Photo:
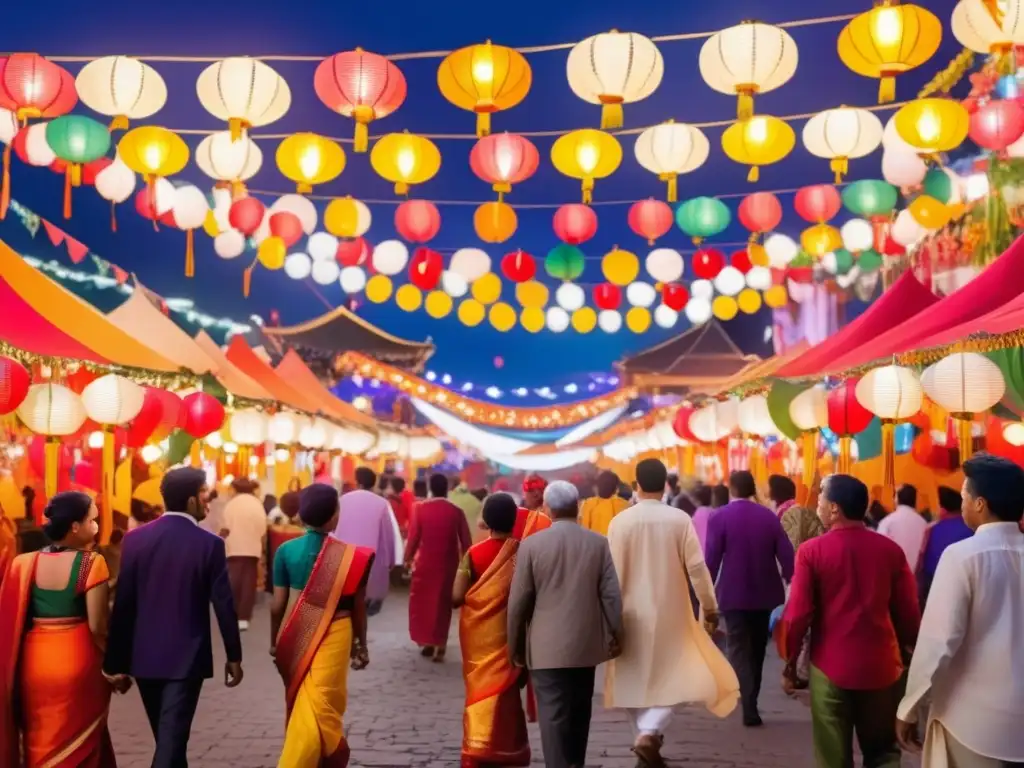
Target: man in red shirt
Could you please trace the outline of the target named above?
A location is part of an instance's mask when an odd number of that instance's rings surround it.
[[[532,534],[551,526],[552,520],[542,511],[543,505],[543,495],[548,482],[538,474],[532,474],[526,478],[523,484],[523,506],[518,509],[516,523],[511,536],[520,541]]]
[[[915,580],[902,549],[895,542],[866,528],[864,521],[869,501],[868,489],[862,482],[848,475],[832,475],[823,484],[817,510],[828,532],[801,545],[798,551],[793,581],[783,620],[787,663],[783,676],[783,688],[789,693],[797,686],[796,665],[805,635],[810,629],[810,680],[813,735],[817,763],[824,768],[853,766],[853,733],[857,735],[866,766],[900,766],[900,751],[896,743],[895,714],[900,700],[905,657],[916,642],[920,619]]]

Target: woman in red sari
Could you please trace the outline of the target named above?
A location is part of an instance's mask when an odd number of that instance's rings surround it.
[[[460,637],[466,693],[464,714],[461,768],[489,768],[499,766],[529,766],[531,756],[525,716],[520,697],[520,685],[524,680],[524,670],[512,666],[507,646],[507,605],[519,542],[511,534],[516,522],[517,506],[511,495],[500,493],[489,496],[482,509],[482,519],[489,532],[489,538],[471,547],[462,561],[453,588],[453,604],[463,607],[460,613]]]
[[[106,724],[112,685],[102,674],[102,662],[107,630],[109,573],[103,557],[90,551],[97,532],[98,509],[87,494],[71,490],[54,496],[46,506],[44,532],[53,543],[41,551],[16,556],[0,590],[0,663],[4,664],[3,694],[0,706],[0,765],[30,768],[114,768],[116,763]],[[126,689],[127,681],[117,681],[120,690]]]

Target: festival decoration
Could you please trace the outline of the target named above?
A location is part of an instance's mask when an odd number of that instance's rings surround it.
[[[311,275],[313,262],[308,254],[300,253],[291,253],[286,257],[284,267],[284,272],[290,279],[297,280],[303,280]]]
[[[31,382],[31,376],[24,366],[16,360],[5,356],[0,356],[0,415],[6,415],[16,410],[26,398]]]
[[[56,156],[46,140],[46,127],[48,123],[44,121],[30,125],[18,131],[14,139],[8,147],[14,151],[23,163],[37,167],[50,167],[57,160]]]
[[[339,241],[334,254],[334,260],[342,267],[360,267],[369,263],[373,249],[363,237],[357,237],[350,240]]]
[[[584,290],[580,286],[573,283],[564,283],[556,289],[555,295],[555,299],[558,305],[567,312],[574,312],[584,306],[586,298]]]
[[[491,271],[491,260],[487,253],[477,248],[464,248],[456,251],[451,258],[448,273],[459,276],[465,282],[472,283]]]
[[[72,213],[71,190],[82,184],[82,166],[105,156],[110,146],[110,135],[105,126],[88,117],[77,115],[67,115],[58,117],[46,124],[45,130],[47,142],[56,156],[65,163],[65,176],[63,214],[65,218],[70,218]]]
[[[961,0],[955,5],[951,18],[951,30],[959,43],[974,53],[989,54],[1004,59],[1011,56],[1013,48],[1024,44],[1024,21],[1014,5],[1014,12],[1007,12],[997,6],[994,10],[982,0]]]
[[[312,234],[317,227],[318,216],[316,208],[312,201],[302,195],[294,193],[288,193],[280,197],[270,206],[269,211],[271,215],[282,212],[286,212],[295,215],[300,221],[302,231],[308,235]]]
[[[765,304],[772,309],[780,309],[786,306],[789,298],[785,287],[781,285],[774,285],[763,291],[763,299]]]
[[[634,153],[638,162],[642,167],[658,176],[659,180],[667,183],[667,200],[671,203],[678,202],[678,175],[692,172],[704,164],[708,157],[710,149],[709,141],[703,132],[694,126],[669,120],[663,123],[647,128],[638,136],[634,146]]]
[[[657,239],[667,233],[671,228],[674,222],[674,215],[672,209],[664,202],[649,198],[645,200],[638,201],[630,207],[627,219],[631,230],[637,235],[646,239],[649,245],[653,245]]]
[[[684,312],[687,319],[692,325],[701,325],[709,321],[712,316],[712,311],[711,302],[704,298],[692,297],[685,305]]]
[[[474,229],[478,237],[483,241],[489,243],[499,243],[507,241],[516,231],[518,224],[517,216],[513,208],[505,202],[485,202],[474,211]]]
[[[537,307],[527,307],[522,310],[519,318],[520,324],[528,333],[539,333],[545,326],[546,320],[546,316],[543,308]]]
[[[712,301],[712,313],[715,318],[724,322],[734,319],[738,313],[738,305],[734,298],[727,296],[716,296]]]
[[[488,319],[492,326],[500,332],[508,332],[516,323],[517,315],[513,307],[506,303],[502,302],[498,302],[491,305],[488,311]]]
[[[372,120],[384,117],[395,111],[404,102],[407,92],[406,80],[400,69],[385,57],[359,49],[338,53],[326,58],[318,65],[314,75],[314,89],[319,99],[331,110],[356,121],[353,150],[358,153],[366,153],[368,146],[368,125]]]
[[[840,227],[840,235],[843,247],[852,253],[857,253],[870,249],[874,242],[874,228],[870,223],[862,219],[850,219]],[[834,250],[832,247],[827,250]]]
[[[593,294],[594,304],[601,310],[609,311],[615,310],[620,306],[622,298],[621,290],[618,285],[610,282],[597,285],[593,290]]]
[[[570,317],[567,311],[561,307],[550,307],[546,312],[545,317],[547,329],[555,333],[562,333],[569,327],[570,321]]]
[[[284,243],[287,248],[296,244],[303,235],[302,223],[296,215],[288,211],[269,211],[266,220],[268,225],[270,236],[279,237]]]
[[[900,138],[920,153],[933,154],[950,151],[958,147],[967,136],[970,124],[970,116],[961,103],[947,98],[924,98],[908,102],[894,114],[893,123]]]
[[[387,275],[381,274],[375,274],[366,282],[365,289],[365,295],[368,301],[379,304],[385,302],[391,297],[393,290],[393,284],[391,280]]]
[[[653,315],[654,323],[661,328],[668,329],[674,327],[678,321],[678,311],[671,308],[663,304],[655,308]]]
[[[417,248],[414,253],[409,265],[409,278],[415,286],[425,291],[433,290],[440,282],[443,270],[443,259],[440,253],[427,248]]]
[[[411,312],[418,310],[422,303],[422,294],[417,286],[412,284],[406,284],[399,287],[395,294],[395,300],[398,307],[404,311]]]
[[[308,238],[306,245],[306,250],[313,261],[327,261],[335,259],[340,244],[339,239],[328,233],[324,232],[316,232]]]
[[[925,369],[921,376],[920,384],[925,394],[933,401],[951,414],[958,424],[961,463],[972,455],[972,427],[974,415],[984,413],[1001,401],[1006,390],[1006,384],[1000,368],[989,358],[977,353],[954,352]]]
[[[634,253],[621,249],[616,246],[603,257],[601,265],[602,273],[609,282],[615,285],[624,286],[632,282],[639,273],[639,260]]]
[[[517,284],[515,290],[516,300],[525,308],[538,308],[542,309],[547,303],[549,298],[549,291],[546,285],[538,281],[531,279]]]
[[[361,268],[357,266],[350,266],[341,268],[339,276],[339,281],[341,289],[346,293],[350,295],[356,294],[361,292],[366,288],[367,282],[366,272]]]
[[[918,223],[911,211],[904,209],[898,213],[894,222],[890,229],[890,235],[896,243],[904,247],[910,247],[914,245],[926,235],[926,230]]]
[[[751,232],[751,242],[755,242],[758,235],[767,233],[775,229],[782,220],[782,207],[780,201],[772,192],[757,192],[745,196],[739,205],[737,214],[741,224]]]
[[[981,105],[971,114],[968,134],[973,141],[984,149],[996,152],[1003,152],[1024,134],[1024,107],[1018,99],[990,100]]]
[[[441,223],[440,212],[434,204],[424,200],[408,200],[399,205],[395,211],[394,220],[395,228],[399,235],[406,240],[415,243],[425,243],[434,237],[440,229]]]
[[[265,207],[260,200],[250,197],[246,197],[234,201],[231,206],[228,217],[231,227],[248,237],[252,236],[260,226],[266,213]]]
[[[311,132],[303,132],[290,135],[279,144],[275,154],[276,164],[283,175],[296,184],[296,191],[301,194],[312,193],[314,185],[321,185],[332,181],[342,173],[346,164],[346,156],[341,146],[332,140]]]
[[[631,306],[638,307],[648,308],[652,306],[657,298],[658,293],[652,285],[642,282],[632,282],[626,288],[626,297],[627,301]]]
[[[578,245],[590,239],[596,234],[598,223],[597,216],[593,209],[586,205],[578,204],[567,204],[559,207],[553,217],[553,226],[556,236],[565,243],[571,245]]]
[[[742,291],[745,286],[745,281],[744,274],[736,268],[730,265],[722,267],[718,273],[713,279],[713,283],[717,292],[725,296],[735,297]]]
[[[765,437],[777,435],[777,429],[768,410],[767,400],[764,395],[755,394],[742,399],[737,406],[737,414],[738,426],[743,433],[760,437]]]
[[[211,64],[199,75],[196,85],[197,95],[202,106],[214,117],[227,122],[232,137],[237,140],[250,128],[268,125],[283,117],[291,105],[291,92],[287,83],[279,74],[263,61],[247,57],[229,57]]]
[[[684,261],[682,256],[678,251],[668,248],[658,248],[650,252],[645,260],[645,267],[649,275],[657,281],[663,283],[672,283],[680,279],[684,270]]]
[[[536,263],[533,257],[520,249],[506,254],[501,261],[501,270],[505,277],[515,283],[521,283],[532,279],[536,273]]]
[[[545,270],[548,275],[557,279],[567,281],[576,279],[583,273],[585,265],[583,252],[578,248],[567,244],[560,244],[551,249],[545,258],[544,264]]]
[[[676,212],[676,223],[683,232],[692,238],[694,244],[700,244],[704,239],[719,234],[729,225],[731,218],[729,208],[721,201],[716,198],[706,197],[697,197],[686,201],[679,206]]]
[[[324,227],[330,233],[338,237],[360,237],[367,232],[372,222],[372,216],[369,208],[359,200],[349,197],[331,200],[324,213]]]
[[[805,123],[802,133],[803,142],[808,151],[815,156],[830,160],[830,167],[834,174],[836,184],[841,183],[848,170],[848,161],[869,155],[881,144],[883,132],[882,122],[873,113],[865,109],[840,107],[818,113]]]
[[[676,283],[668,283],[663,285],[661,290],[662,300],[665,306],[674,311],[678,312],[683,310],[687,305],[689,298],[689,293],[684,285]]]
[[[564,135],[557,139],[551,149],[552,162],[557,170],[568,177],[581,180],[582,194],[582,202],[588,205],[591,201],[595,180],[609,176],[618,168],[622,158],[622,150],[618,141],[610,134],[594,129],[580,129]]]
[[[944,204],[927,195],[920,195],[912,201],[906,209],[918,224],[926,230],[937,231],[946,225],[950,218],[949,208]]]
[[[378,244],[375,248],[372,255],[372,265],[375,271],[386,276],[395,276],[404,270],[409,258],[408,248],[399,240],[387,240]]]
[[[754,265],[747,250],[740,250],[732,253],[729,257],[729,261],[730,265],[739,271],[743,275],[750,271]]]
[[[903,188],[910,188],[920,184],[927,172],[927,166],[923,159],[913,150],[907,151],[885,150],[882,156],[882,173],[885,180],[893,186]]]
[[[440,319],[446,317],[451,311],[453,307],[453,301],[450,295],[444,291],[432,291],[425,296],[424,307],[428,315],[435,319]]]
[[[739,164],[750,166],[747,179],[750,183],[760,180],[760,167],[776,163],[783,159],[793,150],[796,140],[795,132],[785,121],[773,116],[759,115],[734,123],[722,133],[721,143],[723,150],[728,157]]]
[[[817,224],[801,232],[801,246],[806,253],[819,259],[828,253],[840,247],[843,243],[841,233],[835,228],[826,224]]]
[[[189,160],[189,149],[183,140],[175,133],[165,128],[156,126],[142,126],[128,131],[119,141],[117,151],[119,157],[129,169],[142,176],[147,186],[151,213],[156,211],[158,194],[157,181],[181,171]]]
[[[700,248],[693,254],[691,263],[694,274],[700,279],[710,280],[716,277],[722,270],[725,265],[725,258],[721,251],[713,248]]]
[[[516,106],[524,99],[530,88],[533,74],[525,57],[514,49],[492,44],[489,40],[484,43],[465,47],[448,54],[438,68],[437,80],[439,89],[444,97],[455,106],[476,113],[477,117],[476,133],[479,138],[491,133],[491,114]]]
[[[428,139],[407,132],[386,134],[376,142],[370,154],[370,161],[373,168],[382,178],[393,183],[395,193],[399,195],[408,194],[410,185],[425,183],[438,172],[441,162],[441,155],[436,145]]]
[[[287,253],[287,246],[280,237],[270,236],[263,240],[257,248],[257,261],[268,269],[273,271],[284,268]],[[326,283],[333,282],[338,276],[338,268],[334,262],[316,262],[313,266],[313,278],[318,282],[324,279],[325,275],[331,275]],[[248,296],[248,280],[245,281],[243,292]],[[247,270],[246,277],[252,273]]]
[[[262,153],[255,141],[246,136],[234,141],[229,131],[220,131],[204,137],[197,147],[195,154],[196,163],[202,172],[220,184],[229,186],[234,197],[240,196],[244,191],[244,183],[258,172],[262,165]]]
[[[470,154],[470,166],[474,173],[484,181],[491,184],[493,189],[498,195],[499,202],[503,200],[503,196],[511,191],[513,185],[525,181],[534,175],[539,165],[540,159],[536,146],[522,135],[506,133],[484,136],[476,142]]]
[[[841,473],[849,473],[852,466],[851,458],[852,436],[865,430],[873,418],[873,414],[858,402],[855,394],[857,379],[847,379],[829,392],[826,399],[827,415],[827,425],[832,432],[836,434],[839,440],[837,471]]]
[[[790,418],[796,428],[801,431],[803,464],[802,480],[805,487],[811,488],[817,466],[819,430],[828,424],[827,393],[822,385],[815,385],[801,392],[790,402],[789,409]]]
[[[112,119],[109,130],[128,130],[130,120],[144,119],[157,113],[167,102],[167,87],[162,77],[154,68],[136,58],[116,55],[97,58],[87,63],[79,72],[75,80],[75,86],[78,96],[85,105],[94,111]]]
[[[757,290],[747,287],[740,291],[736,298],[738,309],[745,314],[756,314],[760,309],[763,303],[761,295]]]
[[[651,324],[652,319],[650,311],[645,307],[634,306],[626,313],[625,320],[626,326],[631,332],[639,334],[648,330]]]
[[[500,278],[495,273],[486,273],[473,282],[471,286],[471,294],[476,301],[483,305],[489,305],[497,302],[501,295],[502,286]]]
[[[882,454],[884,469],[884,487],[894,488],[895,425],[899,421],[907,419],[919,412],[922,404],[923,392],[920,381],[911,369],[895,365],[889,365],[873,369],[857,382],[855,390],[856,400],[869,411],[882,420]]]
[[[621,329],[622,323],[622,316],[619,312],[612,310],[603,310],[598,313],[598,326],[604,333],[616,333]]]
[[[59,438],[74,434],[80,429],[87,419],[87,413],[78,394],[65,386],[51,382],[30,385],[23,400],[16,410],[19,419],[29,430],[44,437],[45,470],[44,475],[45,492],[49,498],[56,493],[58,488],[58,473],[61,445]]]
[[[458,319],[465,325],[469,327],[475,327],[479,325],[486,316],[486,307],[475,299],[467,299],[460,302],[457,312]]]
[[[245,236],[235,230],[228,230],[217,235],[214,239],[214,249],[216,254],[221,258],[226,260],[236,258],[241,255],[245,248]]]
[[[898,199],[898,191],[892,184],[879,180],[866,179],[850,183],[842,190],[841,197],[843,205],[852,213],[869,219],[877,217],[887,217],[896,206]]]
[[[584,334],[591,332],[597,324],[597,314],[591,307],[583,307],[573,313],[571,317],[571,323],[574,330],[579,333]]]
[[[834,186],[826,184],[801,187],[794,196],[794,210],[806,221],[819,224],[830,220],[838,214],[842,206],[842,199],[838,191]]]
[[[172,214],[175,225],[186,232],[186,250],[185,277],[193,277],[195,273],[194,238],[194,231],[203,226],[210,211],[205,194],[198,187],[189,184],[174,189],[174,201],[172,209]]]
[[[619,128],[623,125],[623,104],[637,102],[650,96],[660,84],[664,71],[664,63],[659,50],[651,39],[636,33],[623,33],[613,30],[586,38],[572,47],[567,60],[567,76],[570,88],[581,100],[602,106],[600,128],[604,130]]]

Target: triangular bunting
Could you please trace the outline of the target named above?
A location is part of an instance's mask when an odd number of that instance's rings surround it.
[[[39,219],[52,245],[57,246],[64,242],[64,241],[67,236],[63,230],[45,219]]]
[[[77,264],[82,262],[88,254],[88,248],[84,244],[68,235],[65,234],[65,242],[69,256],[73,263]]]
[[[119,285],[126,283],[129,278],[129,272],[114,264],[110,264],[114,277]]]

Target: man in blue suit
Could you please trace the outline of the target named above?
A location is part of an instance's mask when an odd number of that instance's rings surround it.
[[[204,471],[194,468],[181,468],[168,472],[160,485],[166,511],[160,518],[133,531],[124,539],[118,589],[110,621],[104,672],[112,678],[131,676],[137,683],[156,743],[152,768],[187,768],[187,748],[190,730],[204,680],[213,677],[212,643],[209,607],[212,602],[226,651],[225,685],[232,688],[242,681],[242,647],[227,571],[224,540],[198,526],[205,515],[208,491]]]

